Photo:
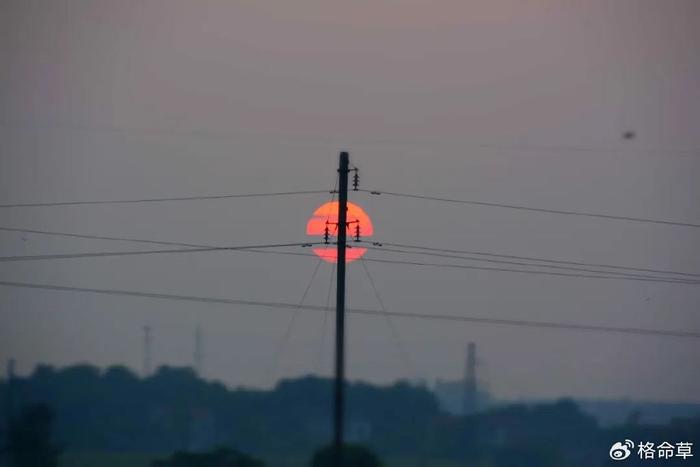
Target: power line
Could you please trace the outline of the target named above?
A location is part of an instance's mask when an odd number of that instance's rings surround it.
[[[199,248],[204,250],[211,249],[215,249],[228,248],[224,246],[216,246],[207,244],[171,241],[165,241],[128,237],[124,237],[97,235],[84,234],[61,232],[0,226],[0,231],[40,234],[41,235],[65,237],[71,238],[90,239],[127,242],[132,243],[147,244],[169,246],[175,246],[188,247],[191,249],[195,249]],[[308,243],[298,244],[299,246],[308,245],[313,245],[319,242],[306,242]],[[246,246],[245,252],[251,251],[258,252]],[[310,254],[305,256],[316,256]],[[273,252],[264,252],[268,254]]]
[[[405,347],[402,339],[392,319],[392,314],[387,309],[377,287],[373,277],[370,272],[363,257],[361,257],[360,261],[367,276],[375,297],[386,320],[386,321],[399,352],[399,356],[408,374],[418,374],[415,370],[416,367]]]
[[[475,266],[459,264],[433,263],[410,261],[390,260],[373,258],[369,258],[365,261],[392,264],[396,264],[431,267],[459,269],[466,269],[490,271],[507,272],[542,275],[547,275],[565,277],[572,277],[598,279],[637,280],[635,281],[660,282],[687,285],[696,285],[696,283],[679,280],[668,280],[640,278],[620,276],[614,276],[587,274],[567,273],[548,271],[540,271],[482,266]]]
[[[131,251],[113,252],[97,252],[62,254],[34,255],[10,256],[0,257],[0,262],[29,261],[36,260],[75,259],[95,257],[134,256],[142,255],[163,254],[191,253],[219,251],[252,250],[266,248],[270,248],[291,247],[295,246],[306,247],[322,243],[316,242],[314,243],[296,243],[274,244],[242,246],[217,247],[176,249],[160,250]]]
[[[402,312],[393,312],[392,316],[410,318],[455,321],[481,323],[486,324],[516,326],[536,328],[562,329],[584,331],[618,333],[644,335],[655,335],[664,336],[700,338],[700,332],[684,331],[672,331],[652,329],[623,327],[590,325],[543,321],[519,320],[509,319],[489,318],[466,316],[447,314],[433,314]],[[368,314],[377,314],[376,312],[354,311],[355,313]]]
[[[700,338],[700,332],[664,330],[643,328],[604,326],[544,321],[538,321],[492,318],[447,314],[436,314],[401,312],[392,312],[391,317],[397,317],[444,321],[469,322],[498,325],[556,329],[562,329],[582,331],[664,336],[669,337]],[[299,304],[280,302],[270,302],[262,301],[169,294],[110,289],[87,288],[33,283],[6,281],[0,281],[0,286],[71,292],[77,292],[119,296],[217,304],[240,305],[279,309],[296,310]],[[356,308],[347,308],[348,312],[358,314],[374,316],[384,316],[383,312],[379,310]],[[329,307],[303,304],[301,308],[314,311],[331,311]]]
[[[207,297],[146,292],[124,290],[89,288],[18,282],[10,281],[0,281],[0,286],[14,287],[60,291],[91,293],[98,294],[169,300],[219,304],[225,304],[240,305],[292,310],[296,309],[298,304],[283,302],[275,302]],[[327,308],[321,306],[303,305],[301,308],[316,311],[325,311]]]
[[[323,260],[319,258],[314,268],[308,283],[296,307],[293,311],[292,316],[287,325],[285,331],[275,352],[270,366],[266,374],[269,380],[275,374],[280,360],[289,340],[294,325],[301,309],[314,281],[320,266]]]
[[[567,264],[579,266],[585,266],[620,269],[633,271],[680,275],[696,277],[700,277],[700,274],[659,269],[633,267],[608,264],[581,262],[549,259],[534,257],[500,254],[480,251],[437,248],[398,243],[380,242],[374,242],[383,245],[440,252],[477,255],[533,261],[546,262],[557,264]],[[72,233],[0,226],[0,231],[26,233],[73,238],[104,240],[170,246],[177,246],[206,249],[226,248],[226,247],[197,243],[154,240],[129,237],[110,236]],[[295,254],[288,252],[265,252],[279,254]],[[296,253],[296,255],[309,256],[316,256],[311,254],[304,254]]]
[[[0,262],[30,261],[35,260],[77,259],[83,258],[96,257],[127,256],[147,255],[158,254],[166,254],[189,253],[215,251],[225,250],[225,248],[213,247],[209,248],[193,248],[181,249],[159,250],[130,251],[118,252],[96,252],[82,253],[60,254],[32,255],[10,256],[0,257]]]
[[[326,311],[324,311],[323,319],[321,329],[321,333],[319,342],[317,370],[320,374],[323,368],[324,358],[323,360],[326,337],[326,331],[330,308],[331,296],[335,280],[335,268],[336,264],[332,263],[330,278],[325,305]]]
[[[399,197],[462,204],[474,205],[488,207],[494,207],[553,214],[599,218],[611,220],[618,220],[636,222],[700,228],[700,224],[696,223],[671,221],[627,216],[621,216],[604,214],[570,210],[561,210],[500,203],[458,199],[420,195],[415,194],[383,191],[359,189],[358,191],[364,192],[373,195],[383,195]]]
[[[212,245],[208,245],[191,243],[168,241],[163,241],[125,237],[84,234],[51,231],[0,226],[0,231],[26,233],[30,233],[51,236],[56,236],[72,238],[118,241],[134,243],[162,245],[198,248],[212,248]]]
[[[71,206],[76,205],[94,205],[117,204],[132,204],[162,202],[179,201],[207,200],[224,199],[272,197],[312,194],[328,193],[328,190],[304,190],[302,191],[270,192],[266,193],[250,193],[232,194],[214,195],[192,196],[152,198],[133,199],[111,200],[74,201],[58,202],[24,203],[4,204],[0,204],[0,208],[39,207]]]
[[[678,284],[685,285],[695,285],[697,282],[688,281],[681,279],[652,279],[621,276],[598,275],[592,274],[561,273],[550,271],[539,271],[505,268],[500,268],[459,264],[437,263],[395,260],[379,258],[364,258],[368,262],[374,262],[387,264],[406,265],[426,267],[438,267],[458,269],[494,271],[501,272],[526,273],[564,277],[595,279],[609,279],[632,280],[651,282],[657,282]],[[285,251],[241,250],[244,252],[250,252],[271,254],[296,256],[315,257],[316,255],[309,253],[305,253]]]
[[[308,283],[289,322],[288,323],[279,345],[278,346],[273,356],[273,359],[266,375],[269,380],[277,370],[278,363],[288,342],[294,325],[301,309],[311,288],[323,260],[319,256]],[[335,197],[339,177],[337,176],[333,189],[331,191],[331,202]]]
[[[520,272],[524,273],[531,272],[537,274],[541,274],[568,277],[596,278],[605,279],[622,279],[635,280],[634,277],[597,275],[589,274],[567,274],[543,271],[536,271],[502,268],[493,268],[464,265],[457,265],[441,263],[432,263],[409,261],[404,261],[376,258],[364,258],[368,262],[376,262],[388,264],[407,265],[434,267],[454,267],[464,269],[489,270],[505,272]],[[318,257],[314,254],[288,251],[270,251],[262,250],[246,249],[240,251],[246,253],[250,252],[255,253],[293,256],[308,257]],[[689,279],[677,278],[672,277],[667,279],[663,278],[657,279],[652,276],[648,278],[643,277],[637,280],[645,280],[651,282],[676,283],[692,285],[698,282]],[[540,265],[532,264],[532,266],[538,266],[547,267],[544,265]],[[601,271],[608,275],[608,271]]]
[[[23,233],[30,233],[42,235],[72,238],[118,241],[133,243],[172,246],[180,246],[187,247],[191,250],[199,248],[203,250],[215,250],[227,247],[196,243],[169,241],[164,241],[126,237],[83,234],[30,229],[0,226],[0,231],[16,232]],[[292,252],[276,251],[259,250],[251,248],[235,249],[230,251],[250,252],[255,253],[285,255],[295,256],[318,257],[314,254],[296,253]],[[297,245],[301,246],[314,245],[319,242],[311,242]]]
[[[271,251],[257,250],[255,246],[250,246],[243,248],[233,248],[181,242],[159,241],[126,237],[103,236],[17,228],[0,226],[0,231],[22,232],[65,237],[106,240],[162,245],[185,246],[191,248],[187,250],[181,252],[190,252],[194,249],[199,248],[203,251],[226,249],[233,251],[314,257],[317,255],[295,252]],[[566,277],[595,278],[604,279],[619,279],[683,284],[692,285],[696,283],[678,278],[661,279],[641,277],[632,277],[617,275],[610,276],[608,271],[603,274],[579,274],[559,273],[551,271],[539,271],[505,268],[437,263],[430,263],[411,261],[402,261],[374,258],[367,258],[366,261],[390,264],[399,264],[421,266],[453,268],[522,273],[539,274]],[[104,252],[123,255],[132,254],[148,254],[148,252]],[[296,244],[280,244],[274,246],[301,246],[312,245],[316,243],[300,243]],[[171,252],[176,253],[180,250],[164,251],[162,253]],[[103,253],[95,253],[91,255],[103,256]],[[77,254],[87,257],[90,253]]]
[[[515,261],[489,259],[449,254],[437,253],[430,251],[412,251],[404,249],[388,248],[383,247],[367,246],[366,248],[370,250],[384,251],[388,252],[430,256],[453,259],[462,259],[466,260],[500,264],[505,264],[539,268],[550,268],[571,271],[577,271],[598,274],[611,274],[619,276],[621,278],[626,278],[633,279],[638,278],[664,280],[671,280],[675,282],[690,284],[700,284],[700,280],[694,280],[669,276],[665,277],[640,274],[635,274],[626,272],[601,270],[555,265],[531,263]]]
[[[414,245],[397,243],[381,242],[375,242],[382,245],[395,246],[397,247],[440,252],[479,255],[483,256],[524,260],[581,266],[599,267],[635,271],[680,275],[687,276],[700,277],[700,274],[696,273],[681,272],[661,269],[655,269],[625,266],[616,265],[601,263],[594,263],[558,260],[524,256],[510,255],[471,250],[464,250],[437,248]]]
[[[34,260],[43,260],[113,256],[131,256],[138,255],[190,253],[212,251],[234,251],[310,257],[316,257],[316,255],[296,252],[272,251],[266,251],[260,248],[270,248],[298,246],[305,247],[321,243],[313,242],[311,243],[298,243],[244,246],[238,247],[216,247],[206,246],[198,247],[193,244],[185,244],[193,247],[184,249],[135,251],[121,252],[101,252],[49,255],[39,255],[0,257],[0,262]],[[604,275],[612,273],[607,271],[601,271],[602,274],[563,273],[550,271],[542,271],[457,264],[435,263],[412,261],[405,261],[375,258],[367,258],[366,261],[393,264],[478,270],[535,274],[565,277],[572,277],[598,279],[615,279],[670,283],[686,285],[695,285],[699,282],[675,278],[662,278],[627,275]],[[56,235],[70,236],[151,243],[162,244],[184,244],[179,243],[109,237],[90,236],[75,234],[52,233]],[[1,227],[0,230],[8,230]],[[21,229],[10,229],[15,231]]]

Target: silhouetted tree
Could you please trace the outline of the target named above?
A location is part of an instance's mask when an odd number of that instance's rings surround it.
[[[51,434],[53,418],[53,412],[47,404],[35,404],[23,408],[20,414],[11,421],[8,440],[8,451],[14,467],[54,467],[58,465],[58,457],[61,450],[51,441]]]
[[[281,381],[273,390],[230,389],[220,383],[201,380],[191,369],[163,367],[147,378],[140,378],[127,368],[117,366],[102,370],[86,365],[57,369],[44,365],[36,368],[31,376],[15,378],[14,390],[26,404],[47,403],[56,414],[53,429],[72,450],[159,453],[233,445],[245,452],[277,459],[302,457],[307,460],[316,447],[324,444],[330,435],[332,380],[313,377]],[[652,441],[658,444],[666,440],[697,442],[700,438],[700,417],[661,425],[633,424],[604,428],[569,399],[548,403],[506,405],[468,416],[452,416],[440,412],[436,399],[427,389],[406,383],[381,386],[353,382],[347,384],[348,408],[347,417],[350,435],[383,457],[444,459],[461,464],[495,467],[558,466],[576,467],[598,465],[614,442],[627,439]],[[24,414],[15,421],[14,436],[18,459],[23,455],[21,445],[34,436],[48,440],[50,418]],[[26,457],[31,462],[32,458],[57,452],[50,442],[44,441],[44,448]],[[50,467],[55,465],[50,459],[19,465]],[[8,385],[4,380],[0,382],[0,402],[7,397]],[[0,420],[7,419],[6,404],[0,404]],[[362,457],[351,466],[363,465]],[[634,459],[627,459],[625,465],[634,465]]]
[[[358,445],[347,444],[343,446],[343,467],[381,467],[382,463],[376,455],[366,447]],[[311,467],[336,467],[334,461],[334,450],[333,446],[327,446],[317,451],[312,458]]]
[[[151,463],[151,467],[263,467],[264,463],[261,461],[238,451],[224,448],[220,448],[212,452],[206,453],[198,453],[178,452],[174,454],[169,458],[164,460],[156,460]]]

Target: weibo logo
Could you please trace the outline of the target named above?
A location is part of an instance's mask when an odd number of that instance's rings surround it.
[[[631,455],[631,451],[634,447],[634,442],[628,439],[623,442],[616,442],[611,448],[609,452],[610,458],[617,461],[627,459]]]

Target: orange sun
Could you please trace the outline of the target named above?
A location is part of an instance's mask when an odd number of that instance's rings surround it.
[[[353,240],[355,236],[357,227],[359,226],[360,238],[365,239],[373,234],[373,227],[371,219],[361,207],[348,201],[347,206],[347,224],[348,247],[346,253],[346,257],[347,263],[361,258],[366,253],[367,249],[353,245]],[[306,231],[307,235],[315,236],[323,238],[327,226],[329,230],[330,238],[337,238],[338,209],[339,201],[332,201],[324,204],[317,209],[307,223]],[[331,263],[337,262],[337,247],[334,245],[320,246],[313,248],[314,253],[324,260]]]

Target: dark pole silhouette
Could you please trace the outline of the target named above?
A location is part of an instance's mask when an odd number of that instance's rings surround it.
[[[144,327],[144,339],[143,372],[143,377],[145,378],[151,375],[152,367],[152,327],[148,325]]]
[[[194,336],[195,344],[193,358],[193,363],[195,372],[199,377],[203,377],[204,356],[203,343],[203,338],[201,326],[197,325],[195,332],[195,338]]]
[[[475,412],[477,407],[477,392],[476,369],[476,344],[470,341],[467,346],[467,355],[465,367],[464,392],[464,396],[463,411],[465,415],[469,415]]]
[[[347,199],[349,164],[349,154],[341,151],[339,161],[338,215],[337,270],[336,329],[335,370],[334,393],[334,458],[336,467],[343,467],[343,455],[342,451],[343,443],[344,413],[344,349],[345,286],[346,247],[347,229]]]

